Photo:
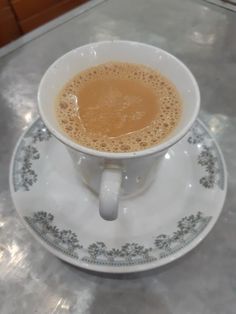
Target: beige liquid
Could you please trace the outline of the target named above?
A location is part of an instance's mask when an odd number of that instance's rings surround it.
[[[56,116],[63,131],[74,141],[81,145],[102,151],[117,152],[125,152],[141,150],[161,143],[172,131],[176,126],[180,118],[182,109],[181,99],[174,85],[166,78],[158,72],[142,65],[116,62],[110,62],[94,67],[90,68],[78,74],[67,83],[60,93],[56,101]]]

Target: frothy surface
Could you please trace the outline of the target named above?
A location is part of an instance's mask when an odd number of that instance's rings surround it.
[[[81,145],[102,151],[117,152],[125,152],[141,150],[158,144],[164,140],[171,132],[175,127],[180,119],[182,108],[180,97],[175,87],[171,82],[158,72],[142,65],[116,62],[111,62],[90,68],[80,73],[67,83],[58,96],[56,103],[56,116],[63,131],[73,140]]]

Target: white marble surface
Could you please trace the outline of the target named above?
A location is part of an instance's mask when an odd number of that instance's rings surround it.
[[[236,17],[235,13],[199,0],[108,0],[50,31],[0,59],[0,109],[0,290],[0,314],[50,313],[97,314],[139,313],[182,314],[235,314],[236,310],[236,140],[236,88],[236,42],[234,38],[236,31]],[[119,38],[141,41],[156,45],[173,53],[189,66],[198,80],[202,96],[202,105],[200,116],[206,123],[220,144],[225,157],[229,173],[228,192],[222,215],[210,235],[190,254],[166,267],[139,274],[112,276],[88,272],[73,267],[62,262],[47,252],[34,240],[23,226],[14,210],[9,191],[8,180],[8,168],[12,152],[17,139],[28,124],[38,116],[36,108],[36,93],[40,78],[49,65],[58,57],[74,47],[93,41],[112,38]]]

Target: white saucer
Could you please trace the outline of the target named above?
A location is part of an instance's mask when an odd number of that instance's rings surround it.
[[[41,121],[37,119],[20,139],[14,152],[11,165],[10,182],[12,196],[18,213],[29,230],[42,245],[53,254],[62,259],[77,266],[95,271],[119,273],[142,271],[166,264],[182,256],[191,250],[202,241],[212,228],[220,215],[225,198],[227,185],[225,163],[219,148],[214,140],[200,121],[196,121],[194,126],[188,134],[166,154],[155,181],[149,189],[137,197],[121,201],[118,220],[111,222],[104,221],[99,215],[98,208],[98,198],[79,180],[75,173],[65,146],[52,137]]]

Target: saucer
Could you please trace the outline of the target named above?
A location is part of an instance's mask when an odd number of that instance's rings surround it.
[[[163,159],[161,166],[156,174],[156,179],[149,189],[137,197],[121,200],[118,219],[110,222],[104,220],[99,216],[98,205],[98,197],[89,190],[75,172],[66,147],[53,137],[39,118],[29,128],[18,141],[12,158],[10,174],[10,184],[12,197],[17,211],[25,225],[35,238],[50,252],[65,261],[82,268],[102,272],[121,273],[143,271],[169,263],[184,255],[198,245],[206,236],[214,226],[222,210],[227,188],[226,168],[222,154],[217,144],[201,121],[197,120],[189,133],[179,142],[168,151]]]

